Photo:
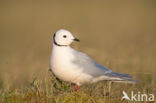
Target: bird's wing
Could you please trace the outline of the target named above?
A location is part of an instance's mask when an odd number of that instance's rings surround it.
[[[73,50],[73,52],[72,52],[74,56],[74,58],[72,62],[73,63],[79,67],[79,68],[83,70],[83,72],[90,75],[94,77],[98,77],[98,76],[106,74],[110,72],[112,72],[112,71],[105,67],[93,61],[90,57],[85,54],[84,53]]]
[[[114,78],[127,79],[131,79],[132,77],[132,76],[128,74],[124,74],[111,71],[111,70],[106,67],[99,64],[93,60],[88,56],[85,54],[81,52],[79,52],[73,49],[73,52],[72,52],[74,56],[74,58],[72,62],[73,63],[83,70],[83,72],[90,75],[94,77],[105,76]]]

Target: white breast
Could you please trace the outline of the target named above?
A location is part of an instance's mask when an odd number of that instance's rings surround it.
[[[54,45],[51,56],[50,64],[52,71],[55,75],[56,76],[60,79],[66,81],[78,84],[80,85],[80,83],[85,82],[88,80],[89,80],[88,77],[88,75],[84,74],[83,73],[81,68],[77,68],[79,67],[75,65],[72,63],[72,61],[74,58],[73,53],[72,55],[72,51],[73,49],[69,47],[58,47]]]

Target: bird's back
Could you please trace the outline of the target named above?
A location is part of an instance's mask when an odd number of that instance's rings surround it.
[[[93,77],[93,81],[105,80],[120,81],[127,81],[125,80],[132,82],[134,82],[135,84],[136,80],[133,80],[131,75],[122,73],[115,72],[102,65],[100,65],[100,64],[96,62],[87,55],[81,52],[79,52],[73,49],[73,52],[72,52],[74,56],[74,58],[72,62],[73,63],[83,70],[82,72]]]
[[[112,71],[110,70],[104,66],[101,65],[96,62],[87,55],[81,52],[79,52],[75,50],[72,51],[74,52],[72,52],[74,56],[74,58],[72,62],[74,64],[78,66],[79,68],[83,69],[83,72],[92,76],[95,77],[102,75],[104,75],[104,74]]]

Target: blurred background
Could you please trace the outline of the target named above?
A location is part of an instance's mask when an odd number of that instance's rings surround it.
[[[49,57],[51,52],[52,46],[52,37],[55,32],[59,29],[63,28],[68,30],[72,32],[74,36],[80,39],[82,41],[79,43],[73,43],[72,47],[76,49],[86,53],[93,58],[93,59],[117,72],[128,73],[132,74],[135,78],[146,84],[150,83],[154,85],[156,84],[156,69],[155,71],[156,65],[156,0],[131,0],[127,1],[98,0],[99,1],[83,0],[76,1],[68,0],[64,1],[58,0],[51,0],[44,1],[40,0],[36,1],[17,1],[1,0],[0,3],[0,89],[2,88],[7,90],[15,88],[20,88],[25,87],[31,83],[34,78],[39,78],[44,80],[45,77],[49,68]]]

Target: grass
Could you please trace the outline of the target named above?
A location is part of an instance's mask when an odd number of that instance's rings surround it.
[[[112,87],[111,91],[108,95],[108,89],[109,87],[107,81],[103,81],[93,84],[92,85],[88,84],[85,85],[80,87],[80,91],[78,92],[73,92],[72,90],[72,86],[70,83],[62,82],[52,75],[51,71],[47,71],[48,74],[47,78],[45,78],[44,82],[37,78],[34,78],[34,79],[30,85],[22,89],[15,89],[11,91],[7,92],[0,91],[0,102],[3,103],[117,103],[121,102],[122,92],[123,90],[129,93],[132,91],[138,92],[136,91],[138,91],[142,93],[146,93],[148,94],[152,92],[156,91],[155,85],[149,85],[140,83],[133,85],[135,84],[126,84],[114,83],[111,85]],[[130,102],[126,100],[123,102],[127,102],[129,103]],[[148,80],[150,78],[147,78],[147,82]]]
[[[156,28],[156,7],[154,1],[141,0],[139,1],[110,1],[106,0],[98,1],[74,1],[76,2],[68,1],[63,1],[53,0],[49,2],[39,1],[30,2],[32,1],[0,1],[0,44],[0,103],[78,103],[120,103],[123,89],[129,96],[132,91],[150,94],[151,93],[156,95],[156,45]],[[80,44],[73,43],[72,47],[87,54],[96,61],[101,64],[104,65],[114,71],[124,73],[129,73],[136,79],[140,81],[137,85],[114,83],[111,86],[111,92],[109,96],[107,92],[109,89],[106,82],[102,81],[94,84],[88,84],[81,86],[79,92],[72,92],[72,88],[70,83],[62,82],[58,81],[48,70],[49,66],[49,58],[52,47],[51,42],[53,33],[60,28],[64,28],[70,30],[73,34],[73,35],[81,40]],[[123,101],[129,103],[129,101]]]

